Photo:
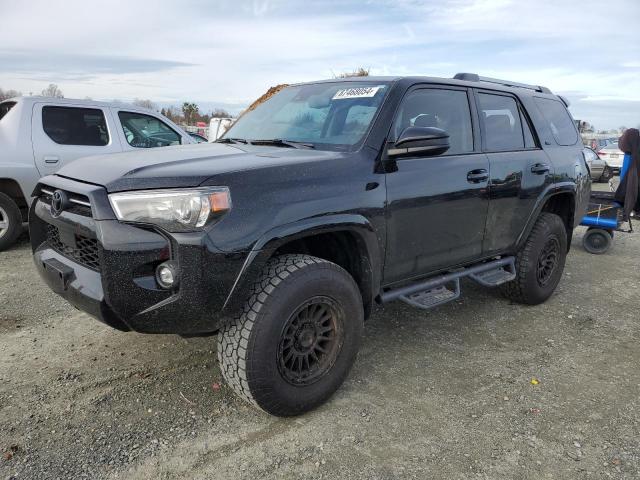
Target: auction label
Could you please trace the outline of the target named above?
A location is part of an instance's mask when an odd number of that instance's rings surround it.
[[[374,87],[361,87],[338,90],[332,98],[332,100],[344,99],[373,97],[377,93],[379,89],[384,88],[381,86],[376,86]]]

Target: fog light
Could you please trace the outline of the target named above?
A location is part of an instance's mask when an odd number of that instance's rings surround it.
[[[178,273],[177,266],[172,262],[166,262],[159,265],[156,270],[156,279],[159,285],[164,288],[168,289],[176,287],[178,283]]]

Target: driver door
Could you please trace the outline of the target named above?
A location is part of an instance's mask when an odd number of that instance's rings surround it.
[[[442,155],[426,157],[407,157],[395,160],[387,170],[387,243],[384,282],[387,284],[404,280],[477,259],[482,256],[482,246],[489,203],[488,196],[489,163],[485,154],[481,153],[477,123],[474,116],[475,108],[470,92],[465,88],[428,86],[411,90],[405,95],[393,124],[388,146],[392,146],[395,140],[405,128],[412,126],[441,128],[449,134],[450,149]]]
[[[185,143],[194,143],[189,139],[185,140],[182,135],[173,128],[156,116],[133,111],[121,110],[115,110],[114,115],[118,120],[120,124],[119,133],[124,150],[133,150],[141,148],[151,148],[167,146],[178,145]]]

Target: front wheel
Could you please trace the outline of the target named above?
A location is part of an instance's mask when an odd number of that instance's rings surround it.
[[[306,255],[283,255],[269,261],[259,279],[253,285],[251,295],[242,312],[220,330],[218,337],[218,357],[222,372],[227,382],[239,396],[268,413],[278,416],[293,416],[309,411],[326,401],[342,384],[355,360],[362,336],[364,315],[361,295],[353,278],[341,267],[325,260]]]
[[[538,218],[523,247],[516,256],[516,279],[501,286],[501,290],[504,296],[519,303],[536,305],[544,302],[553,294],[562,276],[567,252],[567,234],[564,223],[560,217],[554,214],[543,212]]]
[[[22,216],[18,206],[16,204],[13,199],[5,194],[0,192],[0,251],[3,251],[13,245],[22,231]]]

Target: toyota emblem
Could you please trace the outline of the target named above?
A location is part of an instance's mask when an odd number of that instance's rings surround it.
[[[66,193],[60,190],[53,191],[51,202],[51,212],[53,216],[59,216],[65,208],[67,206],[68,200]]]

